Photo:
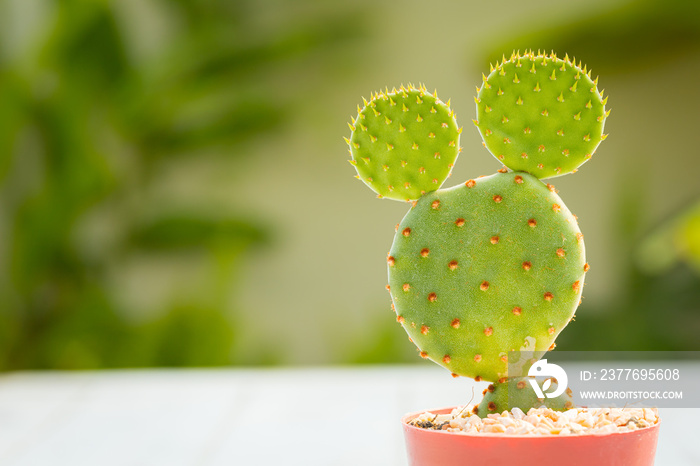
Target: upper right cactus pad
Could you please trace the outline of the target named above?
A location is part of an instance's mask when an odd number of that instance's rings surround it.
[[[515,54],[497,65],[484,80],[476,98],[477,114],[476,124],[489,151],[507,167],[515,171],[525,171],[539,178],[549,178],[573,172],[592,156],[600,142],[607,136],[603,134],[604,124],[609,112],[604,109],[606,101],[597,88],[597,79],[591,80],[590,71],[566,57],[560,60],[556,55],[536,54],[530,52],[523,55]]]

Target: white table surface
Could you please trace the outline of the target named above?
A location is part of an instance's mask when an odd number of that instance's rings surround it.
[[[406,412],[463,404],[469,401],[473,386],[478,400],[487,384],[462,378],[453,380],[442,368],[426,364],[413,366],[369,366],[302,368],[191,370],[145,370],[78,372],[25,372],[0,375],[0,465],[5,466],[199,466],[242,465],[405,465],[405,455],[399,418]],[[661,409],[662,422],[656,466],[700,465],[699,409]]]

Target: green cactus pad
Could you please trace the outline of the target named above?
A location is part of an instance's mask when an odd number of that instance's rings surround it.
[[[515,54],[495,67],[484,80],[476,98],[477,118],[475,122],[488,150],[507,167],[515,171],[525,171],[539,178],[549,178],[573,172],[591,157],[602,140],[607,136],[603,134],[604,125],[609,112],[605,110],[606,100],[597,89],[597,79],[592,80],[589,71],[567,58],[560,59],[555,56],[527,53],[522,56]]]
[[[576,221],[552,187],[524,172],[507,172],[468,181],[464,184],[425,195],[412,207],[399,225],[388,259],[390,292],[397,318],[424,356],[447,368],[454,374],[494,381],[507,375],[507,352],[513,350],[546,351],[570,320],[579,302],[586,269],[583,239]]]
[[[517,407],[526,413],[532,408],[538,408],[543,406],[556,411],[565,411],[574,407],[571,390],[568,389],[558,397],[539,399],[529,383],[530,377],[513,377],[502,382],[491,384],[484,392],[484,397],[479,405],[473,410],[479,417],[484,418],[491,414],[499,414],[505,411],[510,411],[513,407]],[[552,380],[550,392],[554,391],[557,386],[557,382]],[[537,381],[538,386],[542,389],[545,380]]]
[[[350,163],[356,168],[359,178],[381,197],[405,201],[417,200],[425,193],[438,190],[450,173],[459,152],[459,137],[461,130],[457,125],[454,112],[434,94],[428,93],[424,87],[402,87],[398,90],[374,94],[361,110],[358,106],[358,116],[350,125],[352,132],[351,138],[346,140],[349,146],[351,157]]]

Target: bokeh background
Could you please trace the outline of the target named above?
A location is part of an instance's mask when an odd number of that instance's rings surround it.
[[[379,199],[353,176],[343,138],[362,95],[404,83],[423,83],[450,101],[464,130],[461,145],[465,148],[446,187],[501,168],[483,147],[473,124],[475,87],[490,64],[514,49],[541,49],[577,57],[591,68],[609,97],[608,138],[580,172],[551,181],[580,220],[591,268],[576,319],[557,340],[559,350],[700,350],[700,116],[700,3],[681,0],[593,0],[584,4],[555,0],[480,2],[261,0],[0,0],[0,370],[141,367],[331,364],[410,362],[424,365],[391,313],[384,262],[397,224],[408,208],[404,203]]]

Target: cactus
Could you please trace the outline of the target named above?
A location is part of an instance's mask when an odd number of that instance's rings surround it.
[[[438,189],[449,175],[459,152],[459,135],[463,129],[457,127],[454,111],[449,108],[449,103],[444,103],[434,94],[428,93],[425,87],[401,86],[399,90],[383,91],[372,95],[370,101],[364,101],[364,107],[358,110],[358,115],[350,125],[352,136],[347,140],[352,158],[349,162],[357,169],[358,177],[381,197],[409,201],[418,199],[424,194]]]
[[[586,68],[565,57],[528,52],[497,64],[477,91],[477,124],[486,148],[506,166],[496,174],[469,180],[451,188],[438,189],[450,172],[459,150],[459,131],[453,112],[434,95],[412,87],[374,94],[351,124],[352,136],[347,140],[358,177],[382,197],[414,201],[398,227],[387,260],[390,292],[396,317],[423,356],[446,368],[454,375],[495,382],[478,409],[479,415],[516,406],[525,410],[540,403],[531,389],[517,395],[524,379],[508,379],[508,351],[527,351],[540,357],[553,348],[556,337],[571,320],[580,301],[587,266],[583,238],[576,220],[553,188],[539,179],[573,172],[593,154],[602,139],[606,115],[605,102]],[[569,395],[548,401],[551,407],[565,409]]]
[[[468,181],[461,185],[427,194],[412,207],[399,226],[389,256],[389,285],[397,317],[423,355],[444,366],[454,374],[493,381],[507,375],[507,352],[511,350],[546,351],[572,316],[580,299],[585,266],[583,241],[576,221],[556,193],[536,178],[525,173],[508,172]]]
[[[483,82],[476,98],[477,116],[475,122],[488,150],[507,167],[513,170],[528,172],[540,178],[548,178],[573,172],[591,157],[602,140],[606,137],[603,133],[604,124],[609,112],[605,110],[606,99],[597,89],[597,78],[592,80],[588,71],[567,57],[560,59],[555,56],[538,55],[527,53],[522,56],[515,54],[492,69],[488,77],[483,76]]]
[[[530,388],[529,381],[536,379],[525,377],[513,377],[503,381],[491,384],[483,393],[484,397],[479,405],[474,407],[473,412],[483,418],[490,414],[501,413],[514,407],[538,407],[543,406],[556,411],[564,411],[574,407],[571,390],[567,389],[561,396],[550,398],[538,399],[534,391]],[[546,380],[536,382],[544,392],[543,386]],[[556,381],[552,381],[550,387],[555,390],[557,386]]]

